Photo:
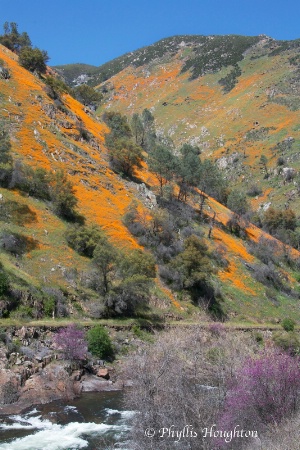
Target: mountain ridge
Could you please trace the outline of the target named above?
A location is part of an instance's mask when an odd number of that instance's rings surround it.
[[[300,39],[288,40],[278,40],[266,35],[251,36],[239,35],[193,35],[177,35],[163,38],[151,44],[126,53],[104,63],[99,66],[94,66],[82,63],[53,66],[54,69],[63,76],[69,85],[73,86],[81,82],[85,82],[90,85],[94,86],[102,82],[115,75],[129,65],[132,64],[136,66],[147,63],[151,59],[162,57],[167,52],[176,52],[182,44],[190,47],[194,45],[194,47],[201,46],[212,39],[216,39],[221,42],[235,38],[244,40],[250,48],[252,43],[259,42],[260,40],[267,41],[273,45],[277,50],[295,45]],[[79,76],[83,76],[86,78],[78,79]],[[83,70],[85,68],[88,70]]]
[[[74,82],[73,78],[75,74],[80,75],[87,75],[87,84],[95,85],[100,82],[104,81],[122,70],[127,66],[131,64],[137,67],[146,63],[154,59],[162,57],[167,53],[176,53],[182,45],[191,46],[203,45],[212,39],[216,38],[223,40],[235,37],[240,38],[246,41],[255,41],[261,38],[266,38],[266,36],[254,36],[228,35],[224,36],[220,35],[174,35],[174,36],[163,38],[150,45],[142,47],[119,56],[97,67],[89,66],[92,70],[87,73],[83,73],[80,66],[85,66],[84,63],[53,66],[65,79],[72,87]]]

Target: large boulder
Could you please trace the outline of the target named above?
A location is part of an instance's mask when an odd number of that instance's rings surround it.
[[[82,379],[81,381],[82,385],[82,391],[85,392],[98,392],[110,390],[116,390],[120,388],[115,385],[113,385],[112,381],[92,375],[85,375]]]
[[[282,175],[285,181],[290,181],[295,177],[297,172],[296,171],[294,168],[290,167],[286,167],[282,168]]]
[[[22,401],[33,404],[38,403],[46,403],[60,399],[68,400],[73,398],[77,395],[74,390],[73,381],[66,370],[61,365],[54,363],[52,363],[35,374],[32,375],[25,383],[21,391]]]
[[[109,372],[107,368],[100,368],[97,372],[97,377],[103,378],[107,380],[110,378]]]
[[[0,404],[5,405],[14,403],[18,401],[20,394],[20,388],[21,382],[20,378],[14,372],[10,370],[0,369],[0,378],[1,382],[0,387]]]

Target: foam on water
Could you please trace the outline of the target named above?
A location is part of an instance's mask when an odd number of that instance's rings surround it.
[[[68,405],[64,407],[64,411],[67,412],[78,412],[77,408],[74,406],[73,406]]]
[[[51,429],[51,428],[53,424],[48,420],[41,420],[41,416],[31,416],[35,413],[32,410],[32,412],[28,414],[23,417],[19,415],[10,416],[9,419],[15,422],[13,423],[1,423],[0,425],[0,429],[6,430],[11,429]]]
[[[107,415],[121,414],[120,413],[120,411],[118,410],[113,409],[109,408],[105,408],[105,411]]]
[[[105,408],[105,411],[107,415],[112,415],[116,414],[120,415],[122,419],[128,419],[132,417],[135,413],[135,411],[121,411],[113,409],[107,408]]]
[[[134,411],[128,411],[130,410],[126,411],[127,410],[119,412],[121,413],[121,415],[122,419],[126,419],[125,420],[130,418],[134,416],[137,413]]]
[[[35,407],[34,409],[30,411],[27,415],[28,416],[33,415],[39,412]]]
[[[22,438],[15,439],[14,441],[8,443],[0,444],[0,450],[53,450],[80,449],[88,446],[88,442],[85,437],[87,436],[104,434],[109,431],[120,433],[129,429],[125,424],[121,425],[114,425],[90,423],[84,423],[72,422],[66,425],[60,425],[53,423],[48,420],[44,420],[39,416],[32,417],[32,413],[23,417],[18,415],[9,417],[15,422],[11,424],[0,424],[1,429],[35,429],[40,430],[35,433]]]

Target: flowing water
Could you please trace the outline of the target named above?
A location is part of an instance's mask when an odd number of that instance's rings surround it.
[[[36,407],[21,415],[13,415],[0,418],[0,450],[70,450],[83,448],[87,450],[128,449],[129,431],[129,420],[134,413],[124,409],[122,402],[122,392],[117,391],[113,392],[87,393],[78,399],[64,403],[60,401]]]

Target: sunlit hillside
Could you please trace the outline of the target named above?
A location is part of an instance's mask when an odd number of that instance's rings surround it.
[[[209,44],[200,44],[188,36],[181,36],[180,39],[172,38],[158,42],[166,51],[143,64],[142,57],[136,52],[137,63],[134,58],[121,70],[98,87],[104,94],[104,101],[98,111],[100,116],[104,110],[118,110],[129,116],[148,107],[155,117],[157,128],[172,139],[176,147],[186,142],[199,146],[204,158],[211,158],[221,167],[233,186],[237,186],[246,192],[256,183],[262,192],[252,203],[256,209],[270,202],[274,205],[282,207],[287,204],[296,209],[300,206],[298,190],[298,179],[286,182],[287,169],[295,170],[298,175],[300,132],[299,120],[300,98],[300,76],[299,72],[300,56],[300,41],[277,41],[261,35],[254,44],[249,42],[248,47],[233,60],[234,46],[225,54],[226,37],[210,36],[209,56],[200,52]],[[268,180],[264,168],[260,163],[260,156],[265,155],[267,160]]]
[[[99,87],[106,90],[105,99],[98,113],[110,109],[131,115],[147,107],[154,113],[157,128],[173,139],[176,147],[185,141],[200,146],[203,158],[210,157],[225,167],[226,173],[233,185],[241,181],[246,187],[256,180],[262,183],[263,197],[254,200],[257,204],[269,201],[276,189],[276,201],[280,202],[285,192],[294,188],[290,182],[283,184],[282,174],[275,173],[276,159],[282,152],[288,152],[287,166],[297,167],[299,136],[299,116],[296,105],[287,104],[289,94],[281,93],[278,87],[287,66],[296,73],[296,68],[289,60],[296,50],[286,50],[283,56],[268,57],[264,45],[269,39],[261,40],[239,64],[243,72],[230,92],[225,94],[219,82],[232,68],[223,68],[217,72],[193,80],[189,71],[181,73],[183,62],[191,49],[182,44],[176,55],[148,62],[147,66],[127,67]],[[62,168],[73,184],[80,214],[84,216],[87,223],[101,226],[114,246],[128,253],[133,249],[143,248],[143,244],[129,232],[122,219],[134,199],[146,225],[152,221],[153,207],[141,190],[141,182],[159,199],[158,185],[155,174],[149,172],[145,160],[132,178],[124,177],[110,169],[109,152],[105,146],[105,135],[110,130],[92,111],[67,94],[62,94],[58,101],[50,98],[43,80],[21,67],[15,54],[0,45],[0,64],[9,71],[10,77],[0,81],[1,118],[10,136],[13,159],[35,168],[39,167],[56,172]],[[212,278],[224,319],[272,321],[290,315],[299,318],[299,289],[296,267],[283,260],[275,270],[278,283],[278,290],[267,280],[260,280],[258,276],[260,262],[249,250],[249,244],[258,242],[262,236],[275,242],[273,238],[251,224],[247,224],[244,235],[239,237],[227,228],[232,212],[209,196],[205,204],[205,220],[198,219],[199,201],[196,192],[188,198],[188,204],[194,214],[194,228],[203,238],[211,254]],[[65,233],[70,224],[53,214],[50,204],[15,189],[1,188],[1,231],[25,235],[32,244],[21,256],[8,253],[2,245],[0,254],[1,262],[16,286],[53,287],[62,289],[70,304],[69,310],[74,317],[91,317],[90,303],[99,301],[99,295],[81,284],[90,265],[89,259],[76,253],[66,242]],[[191,301],[186,292],[173,291],[157,274],[149,299],[150,310],[162,317],[169,316],[197,320],[209,312],[209,308]],[[268,159],[268,167],[273,175],[265,181],[257,159],[263,152]],[[4,214],[4,202],[14,202],[14,213]],[[296,250],[284,247],[295,261],[300,256]],[[290,142],[290,146],[283,151],[282,142]],[[182,240],[178,231],[177,241]],[[296,192],[295,205],[299,200]]]

